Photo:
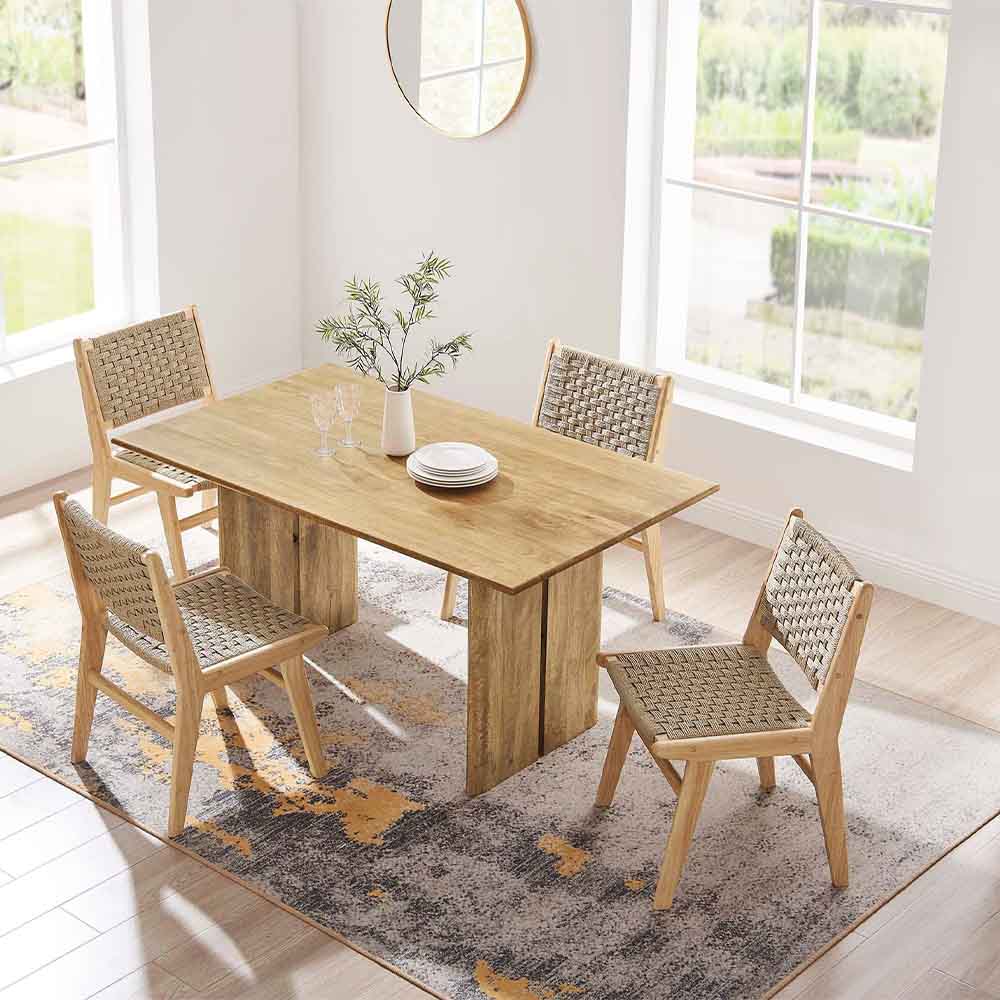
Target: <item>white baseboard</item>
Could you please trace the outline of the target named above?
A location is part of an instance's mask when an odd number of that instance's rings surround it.
[[[895,554],[856,544],[845,538],[829,535],[829,539],[848,557],[862,575],[874,583],[944,607],[1000,625],[1000,587],[991,583],[948,571],[932,565]],[[785,513],[779,516],[759,511],[715,497],[710,497],[678,515],[684,520],[769,548],[773,547],[785,522]]]

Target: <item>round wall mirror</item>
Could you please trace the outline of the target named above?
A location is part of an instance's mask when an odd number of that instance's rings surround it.
[[[531,45],[526,15],[521,0],[390,0],[386,21],[387,46],[392,69],[402,95],[421,118],[449,136],[465,138],[479,136],[497,127],[513,112],[525,88],[531,60]]]

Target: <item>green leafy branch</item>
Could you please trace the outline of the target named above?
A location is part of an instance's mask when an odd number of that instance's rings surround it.
[[[324,341],[333,344],[337,351],[345,355],[347,363],[361,374],[372,375],[389,388],[403,392],[415,382],[428,383],[430,378],[445,375],[448,360],[454,369],[463,353],[472,350],[470,334],[464,333],[444,342],[432,340],[424,358],[407,366],[405,359],[408,338],[414,328],[436,316],[431,306],[438,299],[438,286],[449,274],[452,262],[431,252],[423,256],[416,269],[395,279],[409,300],[409,308],[394,308],[389,319],[383,313],[383,293],[380,283],[370,278],[360,280],[355,276],[344,284],[349,305],[346,314],[321,319],[315,328]]]

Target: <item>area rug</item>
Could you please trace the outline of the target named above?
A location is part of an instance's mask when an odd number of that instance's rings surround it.
[[[717,768],[673,909],[654,914],[651,896],[675,801],[670,787],[637,744],[628,758],[614,806],[603,812],[592,807],[615,707],[611,690],[603,690],[599,725],[485,795],[470,800],[464,794],[466,635],[461,600],[453,622],[437,620],[443,574],[392,552],[361,544],[361,620],[317,649],[312,681],[331,772],[321,783],[310,779],[284,693],[258,680],[236,687],[230,713],[206,709],[190,802],[191,823],[182,844],[448,997],[502,1000],[691,1000],[758,997],[1000,809],[1000,735],[862,683],[855,685],[842,736],[852,882],[845,892],[831,889],[813,788],[791,761],[779,761],[777,791],[760,793],[753,762],[726,762]],[[78,637],[77,611],[67,579],[57,578],[0,599],[0,745],[117,806],[153,831],[166,827],[170,752],[167,742],[99,695],[87,767],[68,764]],[[664,624],[651,623],[647,601],[609,588],[604,595],[603,637],[606,647],[631,648],[725,640],[711,626],[672,612]],[[170,683],[111,640],[106,671],[159,712],[171,713]],[[787,660],[776,658],[779,671],[802,702],[811,704],[812,691]],[[203,530],[189,536],[191,564],[210,559],[215,540]]]

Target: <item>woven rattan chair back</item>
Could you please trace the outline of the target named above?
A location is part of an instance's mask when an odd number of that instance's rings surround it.
[[[149,550],[103,525],[89,514],[77,501],[67,500],[61,509],[72,545],[78,556],[83,573],[107,610],[138,631],[160,642],[165,640],[149,570],[142,559]]]
[[[815,689],[825,682],[851,612],[855,585],[861,579],[848,560],[822,535],[801,517],[793,515],[789,519],[761,594],[757,612],[760,622],[781,644],[799,665]]]
[[[544,429],[603,448],[642,459],[653,459],[658,440],[665,394],[669,388],[669,381],[650,372],[566,346],[558,346],[551,355],[546,372],[536,423]]]
[[[160,317],[94,338],[89,343],[86,355],[98,407],[106,425],[117,427],[135,420],[211,394],[212,385],[196,320],[191,310]]]

